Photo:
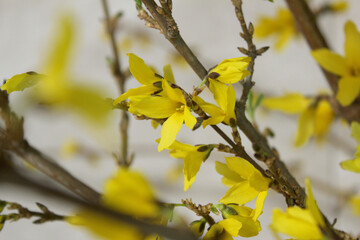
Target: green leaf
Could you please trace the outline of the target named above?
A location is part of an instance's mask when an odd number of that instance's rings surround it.
[[[138,10],[142,9],[142,0],[134,0],[136,3],[136,9]]]
[[[7,202],[5,201],[0,200],[0,214],[6,206],[7,204]]]
[[[34,86],[43,75],[39,74],[35,72],[28,72],[26,73],[18,74],[7,80],[5,84],[1,86],[1,90],[5,91],[6,90],[8,94],[15,91],[22,91],[27,88]]]
[[[260,106],[261,103],[264,98],[264,94],[261,93],[257,99],[255,105],[254,104],[254,109],[255,109],[259,106]]]

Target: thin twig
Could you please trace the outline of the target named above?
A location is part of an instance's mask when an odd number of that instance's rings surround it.
[[[107,0],[102,0],[103,9],[105,16],[105,20],[107,33],[110,39],[110,43],[112,51],[113,57],[112,72],[117,84],[119,88],[120,94],[124,94],[125,90],[126,75],[121,71],[121,64],[119,55],[119,51],[118,47],[116,43],[116,37],[115,33],[116,27],[116,19],[112,20],[110,16],[108,4]],[[120,153],[121,157],[118,157],[119,164],[128,167],[132,162],[133,156],[128,157],[128,134],[129,118],[128,114],[126,110],[121,110],[121,118],[119,127],[121,138],[121,149]]]

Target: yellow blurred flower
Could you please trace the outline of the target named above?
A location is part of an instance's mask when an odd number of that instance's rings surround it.
[[[255,37],[260,39],[267,38],[272,35],[276,36],[277,39],[275,45],[275,49],[280,50],[284,48],[291,38],[297,37],[298,33],[296,27],[295,22],[291,12],[287,9],[282,8],[277,10],[276,17],[261,17],[258,24],[255,28]]]
[[[346,1],[338,1],[336,2],[330,3],[330,7],[332,11],[337,12],[342,12],[348,9],[348,2]]]
[[[307,143],[309,139],[313,136],[319,140],[323,139],[327,132],[335,116],[335,115],[328,101],[324,99],[320,99],[317,103],[315,99],[305,97],[301,94],[297,93],[288,93],[281,97],[275,97],[265,98],[262,103],[266,108],[274,110],[278,110],[288,114],[299,114],[298,127],[295,139],[295,146],[299,147]]]
[[[230,187],[226,194],[222,198],[219,202],[226,204],[234,203],[242,205],[251,201],[257,197],[264,200],[268,190],[271,179],[265,177],[252,165],[244,159],[236,157],[225,157],[226,164],[216,162],[216,171],[220,174],[224,176],[222,180],[223,184]]]
[[[352,21],[347,21],[345,25],[345,43],[344,47],[345,57],[335,53],[325,48],[312,51],[312,54],[316,61],[326,70],[341,77],[338,84],[338,91],[336,97],[340,104],[344,106],[350,105],[358,96],[360,92],[360,33],[357,29],[355,25]]]
[[[44,75],[31,72],[16,75],[9,79],[0,89],[10,92],[16,91],[20,91],[37,84],[33,97],[37,100],[55,107],[63,107],[71,109],[95,123],[103,123],[111,110],[105,100],[105,96],[99,87],[91,87],[87,84],[81,84],[73,82],[74,78],[68,71],[73,53],[75,34],[76,32],[73,19],[69,16],[63,16],[60,20],[59,27],[56,32],[53,45],[49,52],[48,57],[44,63],[43,70]]]
[[[354,214],[360,216],[360,195],[357,195],[352,197],[351,196],[350,203],[351,204]]]
[[[273,209],[272,223],[270,226],[273,231],[277,233],[282,233],[290,236],[296,239],[324,239],[321,228],[326,228],[325,222],[321,213],[317,205],[312,192],[310,180],[307,177],[306,182],[307,195],[306,202],[306,208],[304,209],[297,207],[288,207],[285,213],[278,209]]]
[[[137,218],[147,218],[159,224],[166,224],[167,220],[166,221],[161,217],[159,207],[157,203],[152,189],[146,180],[140,173],[121,168],[115,175],[106,182],[102,202],[104,205],[117,211]],[[119,240],[123,239],[136,240],[144,240],[146,236],[133,226],[112,219],[86,209],[81,209],[75,216],[71,216],[66,219],[68,223],[85,227],[98,236],[108,240]],[[150,235],[151,239],[156,239],[156,236]]]

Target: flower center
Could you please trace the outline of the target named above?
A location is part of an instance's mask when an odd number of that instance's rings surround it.
[[[355,77],[360,76],[360,66],[355,66],[350,69],[350,74]]]
[[[184,103],[183,105],[182,103],[177,109],[176,107],[176,111],[181,112],[183,112],[185,107]]]

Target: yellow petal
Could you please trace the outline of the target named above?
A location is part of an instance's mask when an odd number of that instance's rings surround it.
[[[295,140],[295,147],[299,147],[305,144],[313,134],[314,132],[314,124],[315,110],[312,108],[310,108],[306,110],[300,115],[298,122],[298,127]]]
[[[49,52],[48,58],[45,62],[45,64],[43,72],[50,76],[52,77],[48,79],[54,79],[61,80],[62,76],[66,75],[66,70],[70,62],[73,47],[75,38],[75,28],[74,23],[72,17],[68,16],[63,16],[60,20],[59,28],[57,29],[56,34],[54,38],[54,44]]]
[[[5,84],[1,86],[1,90],[5,91],[6,90],[8,94],[15,91],[22,91],[27,88],[31,87],[38,83],[38,82],[41,78],[43,75],[38,74],[34,72],[26,72],[28,73],[19,74],[15,75],[9,79],[7,80]]]
[[[197,103],[201,109],[209,115],[210,115],[210,118],[204,120],[202,124],[204,128],[209,125],[216,125],[224,120],[225,116],[225,112],[220,108],[213,104],[205,102],[205,101],[198,96],[194,96],[196,97],[193,97],[193,101]]]
[[[226,94],[227,92],[227,88],[226,84],[220,82],[215,80],[209,79],[209,88],[214,95],[214,98],[216,102],[221,109],[225,111],[227,108],[227,98]]]
[[[205,227],[206,221],[196,220],[198,221],[194,221],[190,224],[190,228],[193,233],[198,237],[201,237],[204,231]]]
[[[246,181],[235,184],[231,187],[223,197],[218,201],[224,204],[236,203],[237,204],[241,205],[249,202],[256,198],[259,192],[252,188],[247,181]]]
[[[356,98],[359,94],[360,90],[360,76],[356,77],[344,76],[346,77],[342,77],[339,81],[339,88],[336,97],[338,101],[339,101],[341,105],[346,106],[350,105]]]
[[[360,173],[360,158],[356,158],[352,160],[347,160],[340,163],[340,166],[345,170],[351,171],[353,172]]]
[[[245,179],[249,179],[254,172],[257,171],[253,165],[244,159],[243,158],[235,157],[225,157],[226,162],[229,169],[237,173],[241,178]]]
[[[129,67],[130,71],[136,80],[143,85],[150,85],[153,83],[161,80],[160,78],[156,77],[155,72],[150,67],[146,65],[144,61],[133,53],[128,53],[129,59]]]
[[[187,191],[191,186],[191,185],[195,180],[196,175],[197,173],[200,169],[202,162],[204,159],[204,153],[195,151],[196,152],[188,153],[184,160],[184,170],[183,168],[184,176],[184,191]]]
[[[185,124],[188,128],[193,129],[196,123],[197,123],[197,119],[192,115],[188,107],[186,106],[184,106],[184,116]]]
[[[307,210],[296,207],[291,207],[286,210],[286,213],[284,213],[279,209],[274,209],[273,211],[271,228],[278,232],[285,234],[297,239],[312,239],[314,240],[319,239],[323,239],[320,231],[316,224],[312,219],[311,213]]]
[[[170,64],[168,64],[164,66],[163,69],[164,74],[164,78],[172,83],[176,84],[175,83],[175,79],[174,78],[172,69]]]
[[[322,136],[327,133],[328,130],[333,120],[335,115],[328,101],[324,100],[320,100],[317,106],[315,111],[315,115],[314,124],[315,124],[314,128],[314,135],[317,136]]]
[[[115,105],[123,101],[132,96],[143,95],[150,95],[159,90],[159,88],[151,84],[152,85],[147,85],[141,86],[137,88],[130,89],[120,96],[114,100],[113,104]]]
[[[158,208],[155,202],[153,190],[144,177],[139,173],[134,171],[130,171],[126,169],[119,169],[115,176],[109,179],[105,184],[103,196],[103,201],[105,205],[111,208],[120,212],[139,217],[156,217],[158,214]]]
[[[360,34],[357,29],[355,24],[351,21],[347,21],[345,25],[345,55],[347,59],[350,66],[354,67],[359,68],[360,64]]]
[[[180,103],[185,104],[185,99],[181,90],[177,88],[173,88],[171,87],[166,79],[163,79],[162,83],[163,91],[163,95],[166,96],[171,99],[175,102],[176,102]]]
[[[235,184],[242,181],[245,181],[245,179],[241,178],[237,173],[229,169],[227,165],[217,161],[215,162],[216,170],[219,174],[220,174],[224,176],[222,180],[222,181],[226,186],[230,187]]]
[[[291,27],[285,27],[280,33],[279,31],[279,36],[275,44],[275,49],[278,50],[282,50],[294,35],[295,35],[294,26],[289,26]]]
[[[215,78],[220,82],[228,84],[232,84],[237,82],[241,80],[247,76],[250,75],[250,72],[246,70],[246,69],[252,59],[249,57],[239,57],[237,58],[225,59],[220,63],[213,69],[211,70],[209,74],[213,72],[219,73],[219,77]]]
[[[360,215],[360,196],[359,195],[351,197],[350,202],[351,205],[354,213],[356,215]]]
[[[318,207],[316,202],[312,191],[310,179],[308,178],[307,177],[305,181],[307,193],[306,204],[306,208],[310,211],[312,215],[315,220],[320,226],[325,227],[325,223],[322,215]]]
[[[241,229],[242,225],[242,223],[234,219],[230,219],[225,219],[217,223],[220,225],[224,228],[226,232],[227,232],[234,237],[238,236],[239,230]]]
[[[311,102],[311,100],[306,98],[301,94],[295,93],[288,93],[281,97],[277,97],[265,98],[262,102],[262,103],[265,107],[270,109],[277,110],[290,114],[297,114],[302,112],[308,107]]]
[[[324,49],[320,49],[312,51],[312,55],[319,64],[325,69],[330,72],[340,76],[345,76],[350,74],[350,69],[347,62],[345,58],[340,55],[333,52],[328,49],[322,48]]]
[[[235,91],[232,85],[231,84],[228,86],[227,93],[227,99],[226,112],[226,116],[224,120],[225,123],[230,125],[230,119],[236,119],[235,113],[235,109],[236,99]]]
[[[265,200],[267,195],[267,191],[262,191],[264,192],[260,192],[257,198],[255,203],[255,207],[254,214],[252,218],[255,222],[258,218],[262,213],[262,212],[264,205]]]
[[[270,179],[263,176],[258,170],[254,171],[252,175],[250,176],[249,180],[250,186],[257,190],[258,192],[267,191],[270,183],[271,181]]]
[[[121,240],[125,239],[130,240],[138,240],[143,238],[143,236],[139,230],[130,225],[111,219],[100,214],[94,213],[90,211],[84,210],[80,210],[77,215],[66,218],[66,222],[73,225],[86,227],[90,231],[97,236],[101,237],[102,239],[111,240]]]
[[[355,121],[354,120],[351,124],[351,129],[352,133],[351,135],[359,144],[360,142],[360,123],[359,123]]]
[[[130,102],[129,103],[129,107],[128,111],[131,113],[139,115],[143,115],[147,116],[151,118],[159,119],[166,118],[170,116],[175,113],[177,106],[178,108],[178,103],[175,102],[170,99],[165,97],[155,96],[143,95],[139,95],[141,96],[137,96],[129,97]]]
[[[161,129],[161,138],[160,142],[158,146],[158,150],[159,152],[173,144],[176,138],[177,133],[179,132],[183,123],[184,119],[184,114],[179,112],[176,112],[168,118],[164,123]]]

